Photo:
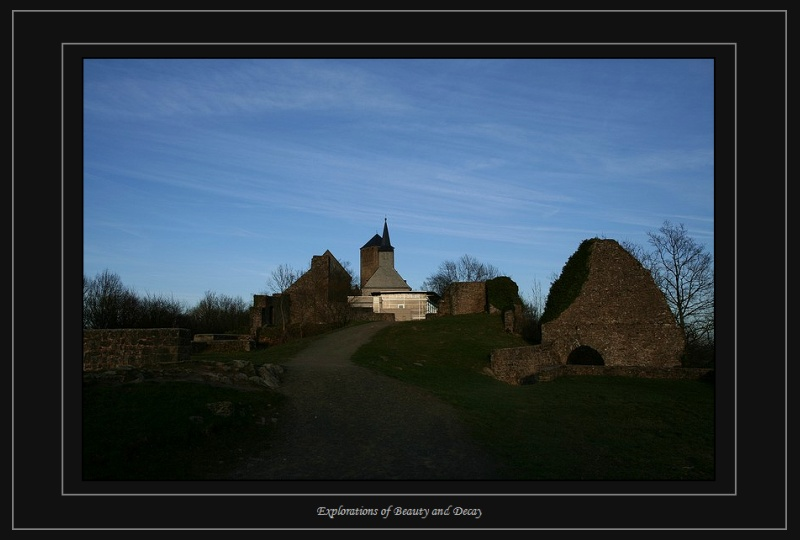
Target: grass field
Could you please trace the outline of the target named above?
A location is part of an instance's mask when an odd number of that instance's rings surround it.
[[[520,339],[503,332],[500,319],[486,313],[406,323],[387,328],[356,353],[355,362],[424,388],[457,408],[477,439],[501,460],[508,478],[539,480],[595,479],[612,480],[712,480],[714,476],[714,388],[712,383],[695,380],[664,380],[593,376],[560,378],[553,381],[522,386],[510,386],[485,374],[491,349],[526,345]]]
[[[714,386],[709,382],[694,380],[663,380],[597,376],[569,377],[523,386],[511,386],[486,375],[491,349],[526,345],[520,338],[504,333],[499,317],[479,314],[400,323],[386,328],[353,356],[356,363],[418,386],[455,407],[475,437],[502,465],[504,478],[527,480],[714,480]],[[91,384],[84,389],[84,479],[197,479],[220,474],[263,445],[272,432],[270,418],[280,414],[281,394],[268,391],[251,392],[187,382],[157,383],[148,382],[112,387]],[[247,359],[254,364],[290,362],[292,355],[317,337],[247,353]],[[211,414],[207,402],[231,401],[234,413],[224,418]],[[224,361],[241,357],[243,353],[205,353],[203,360]]]

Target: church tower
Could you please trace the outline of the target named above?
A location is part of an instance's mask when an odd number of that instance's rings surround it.
[[[362,290],[362,294],[390,290],[411,290],[395,269],[394,248],[391,244],[388,228],[388,224],[385,217],[382,235],[375,234],[360,250],[360,283]]]

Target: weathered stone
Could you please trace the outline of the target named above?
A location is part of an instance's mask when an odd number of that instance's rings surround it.
[[[231,368],[238,373],[242,373],[248,376],[255,375],[255,369],[252,363],[248,361],[242,360],[232,360],[231,363]]]
[[[437,313],[440,315],[458,315],[487,312],[489,308],[487,304],[487,299],[486,282],[454,282],[449,285],[442,294]]]
[[[191,357],[191,333],[189,329],[167,328],[156,328],[154,329],[100,329],[83,331],[83,371],[92,371],[137,367],[154,366],[159,364],[189,361]]]
[[[280,387],[280,381],[284,373],[285,369],[283,366],[276,364],[264,364],[258,368],[258,377],[251,377],[251,381],[259,383],[274,389]]]
[[[636,366],[646,368],[671,369],[679,367],[685,344],[683,332],[678,326],[663,294],[648,271],[616,241],[595,239],[591,241],[588,263],[588,275],[576,299],[553,320],[542,325],[542,345],[512,349],[503,349],[492,352],[491,368],[499,379],[514,384],[535,379],[537,373],[547,366],[577,363],[575,351],[592,351],[603,367]]]
[[[265,364],[259,367],[258,370],[259,375],[263,377],[268,374],[276,378],[281,378],[285,372],[285,367],[279,364],[273,364]]]
[[[551,366],[560,365],[560,359],[552,346],[547,345],[532,346],[497,349],[491,352],[490,361],[491,371],[497,379],[512,384],[519,384],[532,381],[531,376]]]

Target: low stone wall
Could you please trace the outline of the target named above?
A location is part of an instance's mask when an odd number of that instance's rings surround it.
[[[713,369],[700,368],[660,367],[627,365],[605,366],[559,364],[559,356],[552,346],[544,345],[533,345],[524,347],[497,349],[491,352],[490,368],[495,378],[509,384],[518,385],[555,380],[556,377],[573,375],[578,376],[619,376],[643,378],[674,379],[701,379],[713,376]]]
[[[256,349],[256,341],[250,335],[226,334],[195,334],[192,343],[192,354],[211,351],[216,352],[246,352]]]
[[[143,367],[164,363],[189,361],[191,356],[191,331],[187,329],[167,328],[158,328],[154,329],[127,329],[83,330],[83,371],[103,370],[121,366]]]
[[[596,366],[574,365],[563,365],[559,371],[559,375],[563,376],[568,375],[579,375],[622,376],[629,377],[663,379],[700,379],[710,376],[713,370],[704,368],[694,368],[672,367],[665,368],[634,366]]]
[[[246,340],[250,339],[250,335],[234,334],[194,334],[193,341],[211,342],[216,341]]]
[[[254,350],[256,347],[256,341],[252,339],[213,340],[209,341],[195,339],[191,344],[191,350],[193,354],[205,352],[245,352]]]
[[[532,376],[549,366],[559,365],[557,355],[551,347],[536,345],[532,346],[496,349],[492,351],[490,358],[490,369],[497,379],[510,384],[524,384]]]

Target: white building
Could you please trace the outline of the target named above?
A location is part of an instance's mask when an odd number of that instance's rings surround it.
[[[351,306],[357,308],[367,308],[371,306],[374,313],[394,313],[396,321],[425,319],[427,314],[436,312],[438,297],[434,292],[414,291],[400,275],[395,268],[394,249],[390,241],[387,221],[385,220],[382,235],[375,234],[360,250],[360,277],[361,297],[350,297]]]

